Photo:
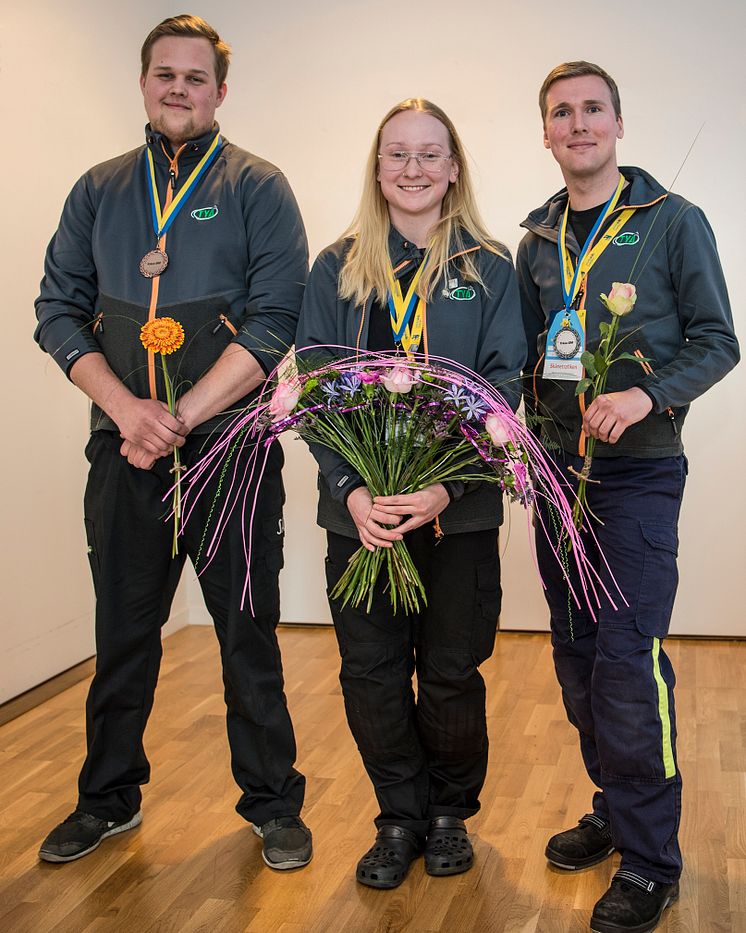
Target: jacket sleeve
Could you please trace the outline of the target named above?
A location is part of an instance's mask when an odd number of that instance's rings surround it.
[[[92,333],[92,323],[94,318],[98,287],[92,242],[96,208],[90,175],[85,175],[77,182],[65,203],[58,228],[46,251],[44,275],[35,305],[38,323],[33,337],[45,351],[50,354],[68,376],[72,366],[83,354],[101,351]]]
[[[483,318],[477,369],[480,375],[497,388],[515,411],[521,400],[521,374],[526,358],[526,340],[521,318],[520,299],[512,260],[506,250],[504,255],[488,254],[489,272],[485,279],[487,294],[485,298],[486,309]]]
[[[542,352],[539,348],[539,336],[545,332],[547,327],[545,314],[541,304],[539,290],[531,274],[530,253],[532,245],[533,234],[527,232],[519,245],[516,260],[516,268],[521,307],[522,322],[527,343],[527,356],[524,372],[530,377],[536,366]]]
[[[675,408],[687,405],[721,379],[735,366],[740,357],[726,285],[718,255],[715,237],[702,211],[694,205],[685,204],[681,213],[672,223],[667,236],[668,259],[672,284],[676,294],[683,342],[675,358],[643,380],[644,388],[653,400],[655,412],[661,413],[669,407]]]
[[[248,255],[246,278],[248,294],[246,319],[235,340],[254,355],[266,373],[271,372],[294,343],[298,316],[308,271],[308,251],[305,231],[297,203],[286,179],[276,171],[263,180],[251,193],[243,207],[246,226]]]
[[[338,264],[329,252],[325,251],[317,259],[312,268],[304,295],[296,339],[296,357],[301,371],[330,361],[343,350],[335,352],[333,347],[342,341],[337,329]],[[323,445],[311,443],[309,447],[333,498],[343,504],[354,489],[364,484],[363,479],[338,453]]]

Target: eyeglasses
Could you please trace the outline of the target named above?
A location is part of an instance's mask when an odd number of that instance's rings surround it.
[[[381,167],[387,171],[400,171],[406,168],[410,160],[414,158],[421,169],[432,175],[438,174],[443,171],[445,164],[452,156],[429,151],[413,152],[398,150],[378,154]]]

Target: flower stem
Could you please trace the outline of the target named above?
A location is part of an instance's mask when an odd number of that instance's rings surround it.
[[[178,447],[174,445],[173,449],[174,463],[172,470],[175,478],[172,506],[174,521],[172,548],[172,558],[178,555],[178,533],[181,516],[181,476],[182,466]],[[166,353],[161,355],[168,410],[172,415],[176,416],[175,400],[172,385],[167,366]]]

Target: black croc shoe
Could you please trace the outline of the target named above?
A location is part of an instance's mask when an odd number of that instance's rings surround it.
[[[465,824],[461,819],[450,816],[439,816],[431,820],[424,852],[425,869],[428,874],[436,876],[450,875],[465,872],[472,867],[474,859],[472,846],[467,834]]]
[[[395,888],[403,882],[408,872],[411,862],[423,851],[420,842],[415,834],[401,827],[394,825],[385,825],[378,829],[375,843],[358,863],[356,871],[356,880],[365,885],[376,888]]]
[[[593,814],[588,814],[581,818],[577,826],[551,837],[544,853],[550,863],[565,870],[577,870],[587,868],[599,863],[611,855],[614,850],[611,838],[611,830],[609,822]]]
[[[591,919],[590,927],[593,933],[649,933],[655,929],[665,909],[676,901],[679,895],[679,883],[665,884],[648,880],[628,870],[619,870],[613,877],[609,889],[596,904]]]
[[[39,858],[46,862],[63,863],[79,859],[94,851],[104,839],[132,829],[141,823],[142,815],[140,811],[126,821],[112,821],[99,818],[77,809],[50,832],[39,850]]]

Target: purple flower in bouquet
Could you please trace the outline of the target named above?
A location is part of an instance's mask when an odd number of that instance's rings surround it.
[[[327,404],[331,405],[341,397],[341,394],[339,388],[338,380],[335,379],[330,381],[322,383],[321,388],[324,396],[324,400]]]
[[[444,393],[444,397],[453,404],[456,408],[461,409],[468,395],[467,391],[461,386],[452,383],[449,389]]]
[[[473,395],[467,395],[461,407],[461,411],[464,413],[468,420],[475,421],[482,420],[488,409],[487,404]]]
[[[355,373],[345,373],[339,379],[338,384],[339,392],[343,395],[352,396],[361,388],[362,382],[361,376]]]

